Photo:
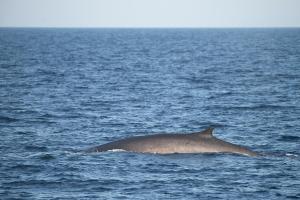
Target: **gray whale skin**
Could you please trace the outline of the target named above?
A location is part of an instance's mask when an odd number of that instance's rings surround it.
[[[143,153],[171,154],[176,153],[229,153],[240,154],[250,156],[257,156],[259,154],[244,147],[221,140],[213,136],[213,128],[209,128],[204,131],[186,134],[157,134],[153,135],[139,136],[128,138],[123,139],[105,144],[88,149],[86,152],[102,152],[112,150],[120,150]]]

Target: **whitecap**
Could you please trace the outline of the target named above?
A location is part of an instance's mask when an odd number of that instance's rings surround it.
[[[113,149],[111,150],[107,150],[110,152],[123,152],[127,150],[122,149]]]

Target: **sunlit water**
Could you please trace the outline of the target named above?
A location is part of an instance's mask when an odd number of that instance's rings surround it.
[[[300,198],[300,29],[0,29],[0,199],[188,199],[286,199]],[[82,153],[81,150],[125,137],[165,132],[176,133],[199,131],[210,126],[215,127],[215,135],[224,140],[245,146],[268,155],[256,158],[226,154],[178,154],[168,155],[140,154],[124,152]]]

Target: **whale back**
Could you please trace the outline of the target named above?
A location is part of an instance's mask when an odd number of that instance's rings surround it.
[[[213,128],[209,128],[203,131],[186,134],[160,134],[141,136],[137,136],[123,139],[112,142],[95,147],[88,150],[87,152],[99,152],[111,150],[120,149],[128,151],[146,153],[158,153],[162,154],[179,153],[216,153],[220,152],[235,153],[246,155],[255,156],[258,154],[244,147],[221,140],[213,136]]]

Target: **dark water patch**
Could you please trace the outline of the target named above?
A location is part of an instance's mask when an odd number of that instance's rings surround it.
[[[41,165],[37,165],[27,164],[19,164],[12,166],[7,170],[19,171],[19,172],[23,171],[24,173],[24,171],[34,173],[42,171],[45,168]]]
[[[18,135],[29,135],[34,134],[32,132],[24,131],[16,131],[15,134]]]
[[[285,197],[288,199],[300,199],[300,194],[296,195],[289,195]]]
[[[46,120],[48,119],[36,118],[34,119],[26,119],[23,121],[27,123],[25,124],[35,125],[33,124],[42,125],[42,124],[49,125],[55,125],[56,123],[57,122]]]
[[[198,122],[200,121],[195,122],[196,124],[200,126],[204,128],[203,129],[210,127],[215,128],[221,128],[230,127],[230,125],[229,124],[221,123],[210,121],[205,121],[205,120],[202,122]],[[199,130],[198,130],[199,132],[200,128],[199,126]]]
[[[196,78],[198,77],[180,77],[180,79],[184,81],[193,85],[195,85],[195,84],[201,87],[206,86],[205,88],[207,88],[206,84],[208,83],[212,83],[213,81],[213,76],[208,75],[204,71],[203,76]]]
[[[103,186],[99,185],[94,185],[86,184],[88,185],[88,189],[91,191],[103,192],[107,192],[115,190],[114,189],[113,187],[109,187],[104,185]]]
[[[0,123],[12,123],[20,121],[18,120],[20,119],[18,119],[14,117],[0,116]]]
[[[52,119],[59,118],[59,116],[54,114],[46,113],[44,114],[43,114],[39,117],[41,118],[48,119]]]
[[[56,159],[57,158],[53,155],[49,154],[43,154],[45,155],[40,155],[39,157],[41,160],[48,161]]]
[[[29,192],[24,192],[8,191],[4,191],[2,194],[0,191],[0,198],[4,200],[15,200],[26,199],[30,199],[34,198],[34,195]]]
[[[243,107],[243,106],[240,108],[245,109],[243,108],[248,109],[249,107],[249,109],[260,110],[286,110],[286,109],[290,110],[297,109],[297,107],[296,106],[292,106],[284,105],[285,106],[280,105],[276,105],[260,104],[262,105],[252,106],[248,106],[250,107],[245,106]],[[237,108],[239,108],[238,106]]]
[[[235,93],[231,91],[218,91],[216,92],[211,94],[211,96],[209,98],[211,99],[223,97],[228,97],[233,95]]]
[[[300,141],[300,137],[298,136],[288,135],[285,135],[281,136],[277,139],[278,141],[287,142],[299,142]]]
[[[17,64],[9,63],[11,64],[8,63],[6,64],[0,64],[2,70],[3,69],[10,68],[14,68],[18,66]]]
[[[30,145],[26,145],[24,149],[27,151],[36,152],[44,152],[48,151],[48,148],[43,146]]]
[[[21,187],[25,189],[25,188],[32,189],[32,187],[38,188],[42,188],[46,186],[49,188],[58,188],[64,184],[64,182],[57,181],[43,180],[37,180],[31,179],[33,180],[28,179],[30,180],[24,180],[14,181],[6,182],[2,185],[6,188],[8,188],[13,187],[13,188],[17,187]]]

